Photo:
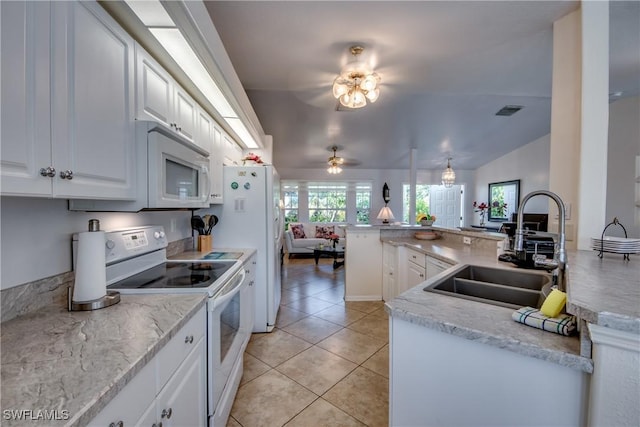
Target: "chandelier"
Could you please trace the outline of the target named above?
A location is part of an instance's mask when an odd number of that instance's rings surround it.
[[[378,98],[380,92],[378,86],[381,80],[378,74],[371,70],[368,65],[360,61],[358,57],[365,49],[361,46],[352,46],[350,50],[354,58],[351,62],[347,63],[333,83],[333,96],[339,100],[340,104],[346,107],[355,109],[363,107],[367,105],[367,100],[371,103],[375,102]]]
[[[442,182],[443,186],[447,188],[451,188],[454,185],[456,176],[454,170],[451,168],[450,163],[451,158],[448,158],[447,164],[447,168],[443,171],[442,176]]]
[[[330,157],[328,159],[329,168],[327,170],[328,173],[333,174],[338,174],[342,172],[342,168],[339,166],[344,163],[344,159],[336,156],[337,146],[333,146],[331,149],[333,150],[333,155]]]

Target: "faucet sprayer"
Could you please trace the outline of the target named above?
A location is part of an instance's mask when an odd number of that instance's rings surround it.
[[[534,266],[544,268],[550,271],[555,270],[554,275],[557,274],[557,278],[556,283],[559,290],[565,291],[565,287],[564,278],[567,261],[566,251],[565,218],[565,210],[563,202],[558,195],[552,192],[544,190],[538,190],[530,193],[523,197],[517,213],[517,228],[515,234],[515,251],[519,258],[524,259],[526,256],[524,248],[524,240],[523,215],[525,206],[529,199],[538,195],[544,195],[554,200],[558,208],[559,215],[558,243],[556,246],[553,260],[549,260],[542,256],[533,256]]]

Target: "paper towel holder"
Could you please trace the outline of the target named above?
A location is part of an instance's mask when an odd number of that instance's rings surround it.
[[[116,291],[109,290],[106,295],[102,297],[95,300],[78,302],[72,301],[72,287],[68,287],[68,311],[88,311],[101,309],[118,303],[120,300],[120,293]]]
[[[120,302],[120,292],[110,290],[106,291],[106,295],[96,299],[87,301],[73,301],[73,287],[69,286],[67,290],[67,305],[68,311],[89,311],[101,309],[116,304]],[[95,232],[100,231],[100,224],[98,219],[90,219],[88,225],[88,232]]]

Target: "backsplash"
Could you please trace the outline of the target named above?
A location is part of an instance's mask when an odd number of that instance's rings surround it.
[[[69,271],[64,273],[30,282],[14,287],[6,289],[0,290],[0,322],[4,322],[19,316],[50,305],[58,305],[62,307],[67,307],[67,289],[73,286],[74,280],[74,271]],[[193,250],[193,238],[190,237],[173,242],[169,242],[166,250],[169,257],[188,250]]]

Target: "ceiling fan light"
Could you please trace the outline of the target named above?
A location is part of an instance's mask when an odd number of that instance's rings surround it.
[[[350,92],[348,92],[343,94],[342,94],[339,99],[340,103],[344,106],[350,107],[349,106],[349,105],[351,101],[351,96]]]
[[[354,109],[366,106],[367,102],[375,102],[379,96],[379,89],[377,87],[381,80],[378,74],[374,72],[368,64],[359,60],[359,56],[365,48],[358,46],[352,46],[350,50],[353,56],[352,60],[347,63],[341,70],[341,74],[334,79],[332,89],[333,95],[343,106]]]
[[[327,169],[327,172],[330,174],[338,174],[342,172],[342,169],[338,166],[334,164]]]
[[[377,84],[377,82],[374,76],[370,74],[364,78],[364,79],[361,84],[362,89],[366,90],[367,91],[371,91],[375,89]]]
[[[377,89],[372,90],[367,92],[366,96],[368,100],[372,103],[373,103],[378,99],[380,90],[376,88]]]
[[[366,104],[366,99],[364,93],[360,90],[356,90],[353,95],[353,107],[351,108],[360,108],[365,106]]]
[[[340,98],[341,96],[349,91],[349,87],[345,84],[343,83],[341,78],[339,77],[334,81],[333,88],[333,96],[336,98]]]

